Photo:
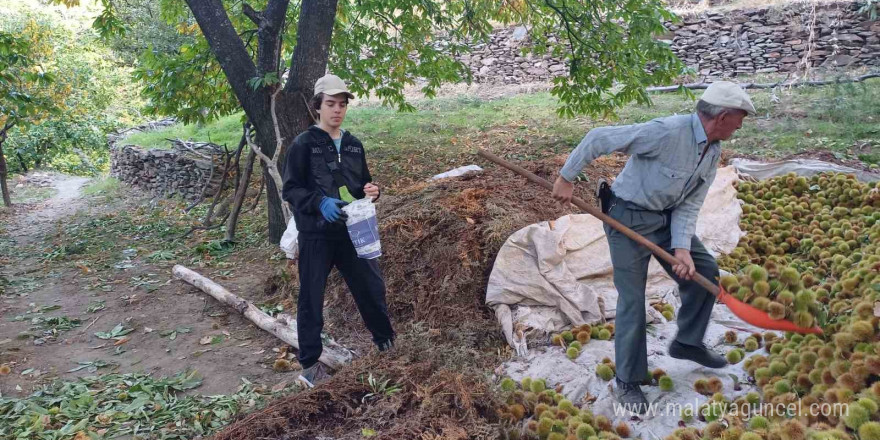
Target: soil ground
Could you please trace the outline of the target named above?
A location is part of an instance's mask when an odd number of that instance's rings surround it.
[[[4,248],[0,279],[5,277],[9,284],[0,304],[0,362],[11,367],[13,373],[0,377],[0,393],[5,396],[26,396],[38,385],[59,378],[66,380],[92,374],[86,369],[70,373],[80,362],[103,361],[112,365],[97,372],[145,372],[161,376],[196,369],[205,380],[197,392],[207,395],[233,393],[243,378],[271,386],[295,379],[295,372],[279,374],[269,368],[279,341],[215,301],[209,301],[195,289],[182,282],[172,280],[168,265],[151,264],[141,254],[128,258],[119,254],[117,268],[100,272],[84,266],[46,262],[44,256],[51,251],[51,233],[68,218],[79,216],[98,216],[124,207],[118,205],[91,205],[80,197],[80,188],[89,179],[58,175],[53,182],[58,191],[51,199],[35,204],[18,206],[1,218],[0,241]],[[81,321],[81,325],[52,337],[32,328],[31,317],[64,316]],[[232,279],[215,278],[235,293],[240,288],[252,291],[267,278],[259,273],[244,271]],[[109,331],[118,324],[133,329],[126,342],[116,346],[113,340],[100,340],[94,333]],[[150,280],[146,288],[131,285],[131,279]],[[99,302],[106,305],[94,314],[86,310]],[[44,313],[28,313],[48,306],[61,307]],[[210,344],[202,345],[199,340],[212,335]],[[179,330],[174,339],[164,331]]]

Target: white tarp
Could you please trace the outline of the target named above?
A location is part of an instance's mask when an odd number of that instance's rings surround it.
[[[880,180],[880,174],[867,172],[836,164],[813,159],[794,159],[768,163],[739,158],[735,158],[730,162],[740,173],[749,175],[757,179],[762,180],[793,172],[799,175],[808,177],[823,172],[836,172],[854,174],[859,181],[868,182]]]
[[[567,314],[551,306],[553,299],[568,306],[566,310],[602,302],[613,307],[616,297],[610,277],[611,271],[607,245],[598,220],[581,215],[563,217],[552,226],[547,222],[527,227],[513,234],[503,246],[490,279],[486,302],[493,306],[507,338],[520,355],[510,359],[497,372],[518,381],[525,377],[544,378],[551,387],[561,385],[567,398],[579,404],[589,400],[594,413],[605,415],[614,423],[625,421],[646,440],[659,440],[677,428],[682,408],[695,408],[709,399],[693,391],[693,384],[698,378],[718,377],[722,380],[724,396],[732,400],[756,388],[748,384],[743,362],[720,369],[708,369],[689,361],[678,360],[668,356],[667,347],[678,329],[675,322],[654,322],[647,330],[648,369],[662,368],[673,380],[676,388],[671,392],[661,392],[658,387],[646,386],[642,388],[654,412],[636,419],[615,413],[612,382],[603,381],[595,375],[596,366],[605,357],[614,359],[613,341],[590,340],[577,359],[569,360],[561,347],[545,345],[527,352],[525,335],[529,328],[558,331],[576,321]],[[824,171],[850,172],[837,165],[818,161],[787,161],[770,165],[736,160],[733,166],[720,169],[699,216],[697,234],[713,253],[729,253],[743,234],[738,225],[741,210],[732,184],[737,178],[736,171],[761,179],[792,172],[807,176]],[[724,334],[728,329],[737,332],[739,342],[753,332],[764,331],[745,323],[733,315],[725,305],[716,302],[704,340],[708,347],[722,354],[733,348],[723,343]],[[653,260],[646,296],[655,300],[659,297],[679,308],[677,288]],[[596,316],[595,308],[590,310],[578,309],[584,321]],[[734,391],[734,378],[729,375],[735,375],[743,388]],[[702,427],[703,423],[695,420],[687,426]],[[547,268],[554,260],[561,268]],[[581,286],[572,285],[570,278],[580,281]],[[564,275],[569,279],[565,282],[555,279]],[[605,317],[614,316],[606,306]],[[555,277],[547,278],[544,273],[551,273]]]
[[[521,355],[527,353],[526,336],[531,328],[544,332],[555,332],[572,325],[598,322],[615,317],[617,293],[613,285],[610,256],[601,221],[588,214],[565,216],[553,222],[543,222],[525,227],[511,235],[499,251],[487,288],[486,304],[493,308],[510,345]],[[733,184],[738,178],[732,166],[719,169],[700,214],[697,226],[697,234],[709,250],[715,254],[731,252],[743,234],[738,225],[741,209]],[[653,303],[662,299],[675,305],[677,285],[653,258],[648,271],[647,303]],[[646,304],[649,322],[664,322],[663,318]]]
[[[550,388],[562,384],[562,393],[571,401],[580,404],[586,399],[593,402],[589,406],[595,414],[606,415],[615,425],[620,421],[624,421],[637,433],[643,433],[642,438],[646,440],[659,440],[678,428],[682,408],[691,408],[696,415],[700,404],[705,403],[709,398],[695,392],[693,386],[696,379],[716,377],[722,379],[724,396],[732,400],[750,391],[755,391],[756,387],[748,384],[743,362],[718,369],[709,369],[692,362],[675,359],[668,356],[666,350],[677,330],[676,322],[668,322],[650,326],[647,337],[649,371],[661,367],[674,381],[674,391],[664,392],[655,386],[641,386],[650,404],[650,413],[635,419],[614,410],[613,381],[603,381],[595,374],[596,366],[606,357],[614,360],[613,341],[592,340],[585,345],[579,357],[573,360],[568,359],[563,349],[557,346],[547,346],[532,350],[526,357],[516,357],[504,364],[499,374],[521,381],[522,377],[545,378]],[[704,340],[709,347],[720,353],[725,353],[734,347],[722,343],[724,334],[728,330],[736,331],[740,342],[753,332],[761,330],[744,323],[737,318],[722,304],[716,304]],[[733,374],[741,384],[741,390],[734,390]],[[687,426],[701,427],[703,423],[695,420]]]

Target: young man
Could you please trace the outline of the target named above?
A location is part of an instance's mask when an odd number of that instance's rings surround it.
[[[291,204],[298,232],[300,288],[297,307],[297,328],[300,346],[298,359],[303,369],[300,379],[310,387],[330,377],[324,366],[318,362],[322,349],[323,308],[325,285],[331,269],[335,266],[341,273],[353,296],[359,311],[379,350],[384,352],[393,346],[394,334],[388,313],[385,297],[385,285],[376,259],[359,259],[345,227],[346,215],[341,208],[355,199],[370,197],[375,201],[380,195],[379,188],[372,181],[366,162],[364,149],[360,141],[341,127],[345,117],[349,100],[354,98],[343,81],[337,76],[328,74],[316,81],[311,107],[318,117],[318,123],[296,137],[288,149],[284,172],[283,199]]]
[[[632,155],[613,184],[608,215],[674,255],[680,264],[672,266],[658,259],[662,267],[678,282],[682,304],[677,317],[678,333],[669,347],[669,355],[675,358],[691,360],[709,368],[721,368],[727,360],[705,347],[703,340],[715,301],[715,297],[691,279],[697,272],[716,283],[719,271],[715,260],[695,235],[697,216],[716,174],[716,167],[721,155],[720,141],[729,139],[741,126],[744,117],[755,114],[755,109],[747,93],[733,82],[719,81],[710,85],[697,104],[695,113],[656,119],[647,123],[625,126],[596,128],[589,132],[569,157],[554,185],[553,197],[566,205],[571,202],[574,178],[596,157],[618,151]],[[615,344],[617,399],[628,410],[642,414],[648,410],[648,403],[639,386],[648,371],[646,340],[645,294],[648,265],[652,254],[649,250],[605,224],[611,257],[614,283],[618,293]]]

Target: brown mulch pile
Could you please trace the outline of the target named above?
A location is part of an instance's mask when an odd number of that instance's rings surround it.
[[[485,288],[495,257],[502,244],[514,231],[536,222],[556,219],[570,211],[557,206],[547,191],[508,171],[491,166],[481,173],[435,182],[417,184],[392,196],[387,195],[378,203],[383,254],[381,264],[388,291],[388,304],[399,339],[392,355],[365,355],[315,389],[275,401],[266,408],[245,417],[216,436],[218,440],[238,440],[259,438],[308,439],[324,436],[335,439],[360,438],[364,427],[377,431],[376,439],[442,438],[447,439],[498,438],[492,427],[497,403],[485,376],[509,353],[491,311],[484,306]],[[328,281],[325,329],[336,335],[358,334],[360,339],[343,341],[361,353],[370,350],[369,339],[347,287],[337,273]],[[588,169],[588,182],[576,185],[576,195],[595,204],[594,189],[599,178],[613,179],[626,162],[622,155],[597,159]],[[564,163],[565,156],[518,164],[551,181]],[[374,391],[366,382],[369,374],[400,386],[402,391],[379,397],[366,395]],[[290,284],[295,295],[295,279]]]

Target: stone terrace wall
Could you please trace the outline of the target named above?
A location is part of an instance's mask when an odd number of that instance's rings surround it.
[[[880,21],[872,22],[856,14],[858,2],[839,2],[819,5],[813,23],[810,5],[795,3],[779,8],[748,9],[721,13],[711,11],[683,18],[679,25],[668,24],[671,34],[662,37],[671,43],[672,49],[686,64],[703,76],[722,77],[733,77],[744,74],[794,71],[809,50],[808,61],[812,67],[880,66]],[[567,67],[560,61],[550,57],[520,56],[520,48],[529,43],[525,27],[513,27],[496,30],[491,36],[489,43],[474,45],[472,53],[460,58],[471,67],[476,83],[515,84],[530,82],[544,82],[566,73]],[[811,24],[813,31],[813,44],[809,45]]]
[[[199,197],[207,182],[206,197],[211,196],[219,184],[222,174],[222,164],[215,160],[213,178],[211,173],[212,162],[207,159],[193,157],[180,151],[156,149],[147,150],[134,145],[112,145],[110,150],[111,162],[111,175],[132,186],[162,197],[180,196],[187,200],[194,200]]]

